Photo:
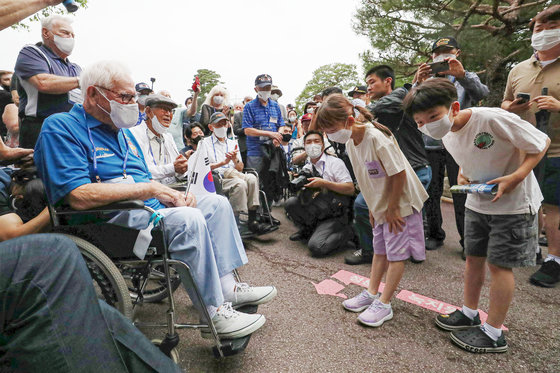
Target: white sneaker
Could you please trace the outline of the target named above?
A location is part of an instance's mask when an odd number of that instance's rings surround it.
[[[231,302],[226,302],[219,307],[212,321],[220,338],[225,339],[235,339],[244,337],[251,334],[263,326],[266,320],[264,316],[259,314],[248,314],[239,312],[233,309]],[[203,338],[213,338],[212,334],[208,328],[201,329],[201,334]]]
[[[226,299],[226,301],[231,301],[233,307],[237,308],[248,305],[258,305],[266,303],[272,300],[277,294],[277,289],[273,286],[252,287],[245,283],[237,283],[234,291],[234,295],[233,299]]]

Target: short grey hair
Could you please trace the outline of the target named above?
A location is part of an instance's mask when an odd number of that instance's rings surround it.
[[[84,70],[82,72],[80,76],[80,87],[84,100],[88,94],[86,92],[88,87],[93,86],[98,86],[110,89],[114,88],[116,80],[129,80],[130,82],[134,82],[131,76],[130,70],[123,63],[116,61],[107,60],[97,62],[89,66]]]
[[[58,23],[64,23],[69,25],[73,23],[74,19],[70,17],[54,14],[42,19],[41,20],[41,24],[42,28],[46,28],[48,30],[52,30],[52,28],[53,24]]]

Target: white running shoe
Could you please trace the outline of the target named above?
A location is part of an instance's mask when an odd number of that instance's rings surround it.
[[[235,309],[241,307],[248,305],[258,305],[266,303],[272,300],[277,294],[277,289],[273,286],[252,287],[245,283],[237,283],[235,287],[233,299],[226,299],[226,301],[230,301]]]
[[[253,333],[261,327],[263,326],[266,320],[264,316],[259,314],[248,314],[239,312],[233,309],[231,302],[226,302],[219,307],[212,321],[220,338],[225,339],[235,339],[244,337]],[[212,334],[208,328],[201,329],[201,334],[203,338],[213,338]]]

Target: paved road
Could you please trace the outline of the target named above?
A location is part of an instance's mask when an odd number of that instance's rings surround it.
[[[267,317],[267,323],[254,334],[246,351],[242,354],[220,360],[213,358],[210,342],[201,338],[197,331],[190,330],[180,331],[181,341],[179,348],[182,368],[190,372],[408,372],[488,372],[492,371],[521,372],[560,372],[560,288],[546,289],[533,287],[526,281],[535,268],[515,269],[516,289],[513,302],[506,321],[509,352],[497,355],[475,355],[456,348],[449,340],[448,334],[437,329],[433,322],[436,313],[400,300],[393,300],[394,319],[377,329],[360,326],[356,321],[356,314],[344,311],[340,304],[341,298],[329,295],[319,295],[311,282],[318,283],[342,269],[369,277],[370,265],[350,266],[343,264],[344,251],[323,259],[312,258],[303,244],[290,242],[287,237],[296,230],[285,218],[280,208],[275,208],[274,215],[283,221],[279,230],[261,239],[247,242],[246,247],[250,263],[239,271],[244,281],[257,285],[274,284],[280,293],[272,303],[260,307],[259,311]],[[408,263],[400,287],[426,296],[460,306],[462,302],[462,276],[464,263],[461,259],[451,204],[443,204],[444,228],[448,234],[444,247],[436,251],[427,253],[427,260],[421,264]],[[179,316],[193,320],[197,318],[184,291],[180,288],[176,293]],[[146,305],[136,314],[143,320],[162,318],[167,307],[165,303],[156,305]],[[340,292],[350,297],[361,291],[361,287],[351,284]],[[480,308],[488,311],[488,286],[483,289]],[[162,337],[163,331],[144,330],[151,337]]]

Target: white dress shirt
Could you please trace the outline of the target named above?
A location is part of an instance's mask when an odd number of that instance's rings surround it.
[[[352,182],[351,176],[344,162],[340,159],[336,157],[323,153],[320,158],[315,164],[315,168],[324,180],[340,183]],[[308,157],[304,166],[302,169],[312,171],[313,167],[309,157]]]

